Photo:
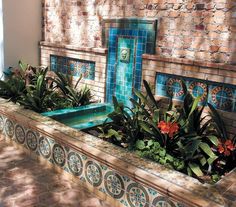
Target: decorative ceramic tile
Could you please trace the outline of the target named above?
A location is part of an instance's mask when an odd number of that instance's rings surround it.
[[[79,76],[82,75],[85,79],[94,80],[95,78],[95,62],[82,60],[67,57],[63,57],[54,55],[50,55],[50,66],[52,71],[62,72],[62,73],[75,76]]]
[[[145,188],[136,183],[131,183],[127,188],[127,200],[130,206],[133,207],[149,207],[149,197],[148,193],[145,189]]]
[[[105,188],[107,193],[114,198],[119,199],[123,197],[124,193],[124,183],[121,176],[118,174],[111,171],[109,171],[105,174],[104,178],[104,182]]]
[[[26,135],[26,142],[29,149],[33,151],[36,151],[37,147],[38,143],[37,145],[37,137],[35,133],[33,131],[29,130]]]
[[[218,85],[211,87],[210,94],[210,98],[211,102],[216,108],[227,111],[231,111],[233,106],[233,96],[234,92],[232,88],[226,87],[222,85],[223,86],[216,86]]]
[[[4,129],[4,120],[3,116],[0,116],[0,131],[1,133]]]
[[[98,164],[93,161],[87,161],[85,167],[85,176],[87,181],[92,185],[96,187],[100,186],[102,183],[103,179],[102,175],[102,171]]]
[[[226,85],[221,83],[215,83],[208,81],[189,78],[173,75],[157,73],[156,84],[156,95],[167,97],[170,97],[173,93],[173,98],[178,100],[183,101],[184,97],[184,91],[182,87],[182,81],[184,81],[189,91],[195,98],[200,96],[199,105],[206,105],[207,102],[211,103],[215,108],[227,111],[232,111],[236,110],[236,87],[232,85]]]
[[[52,151],[53,159],[56,164],[62,167],[65,165],[66,159],[66,155],[64,150],[63,147],[58,144],[54,144]]]
[[[120,54],[120,61],[122,62],[129,63],[130,59],[130,48],[121,48],[120,51],[121,49]]]
[[[160,196],[158,197],[156,197],[153,202],[152,205],[152,207],[176,207],[176,205],[170,200],[166,197]]]
[[[14,133],[14,125],[12,121],[8,119],[7,119],[5,123],[5,131],[8,137],[9,136],[11,139],[13,137]]]
[[[83,162],[80,155],[78,153],[74,152],[70,152],[67,157],[67,161],[68,167],[71,173],[77,176],[80,176],[82,174],[83,170]]]
[[[47,138],[41,137],[39,140],[39,151],[44,158],[48,159],[51,155],[51,147],[49,142]]]
[[[157,24],[156,20],[151,23],[144,20],[142,22],[135,22],[133,18],[128,24],[122,22],[123,26],[121,27],[107,27],[109,31],[106,31],[109,33],[108,44],[108,64],[107,69],[106,90],[106,94],[107,102],[112,102],[112,96],[115,94],[118,100],[124,102],[124,104],[129,106],[132,104],[128,100],[134,96],[132,92],[132,88],[139,90],[141,86],[142,66],[142,54],[147,53],[154,53],[155,49],[156,29]],[[136,40],[131,44],[128,40]],[[121,43],[120,39],[126,40]]]
[[[203,105],[207,100],[208,96],[208,87],[207,83],[205,83],[201,81],[191,81],[188,86],[189,90],[193,96],[194,97],[196,98],[200,96],[201,98],[200,97],[200,101]]]
[[[15,127],[15,137],[17,141],[21,144],[23,144],[25,141],[25,132],[23,127],[17,124]]]
[[[174,95],[173,96],[174,99],[183,100],[184,95],[184,91],[182,86],[183,82],[182,79],[178,78],[175,78],[171,77],[167,79],[166,85],[166,89],[169,96],[170,96]]]

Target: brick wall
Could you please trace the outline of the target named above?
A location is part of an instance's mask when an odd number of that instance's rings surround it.
[[[235,0],[145,0],[88,0],[84,1],[80,0],[43,0],[44,12],[44,40],[51,43],[70,44],[82,47],[102,47],[102,30],[101,21],[105,18],[128,17],[159,18],[159,28],[156,48],[156,52],[161,55],[167,57],[180,57],[190,59],[206,61],[236,64],[236,4]]]

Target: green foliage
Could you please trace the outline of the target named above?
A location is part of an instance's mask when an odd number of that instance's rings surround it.
[[[47,110],[47,106],[45,100],[47,96],[49,96],[52,91],[47,90],[47,83],[45,78],[47,71],[47,69],[45,69],[43,73],[38,77],[35,85],[30,85],[26,86],[26,89],[27,93],[22,95],[22,97],[18,102],[22,105],[29,109],[31,109],[37,112],[43,112]]]
[[[219,137],[218,138],[218,143],[215,148],[215,152],[218,156],[217,163],[214,167],[216,171],[221,173],[222,175],[225,171],[229,171],[232,169],[236,167],[236,135],[232,137],[231,138],[227,132],[225,124],[223,120],[217,110],[209,103],[208,102],[208,106],[210,110],[210,114],[212,118],[212,123],[210,123],[214,126],[215,132],[215,136]],[[223,151],[221,152],[220,153],[219,146],[221,147]],[[230,142],[227,147],[227,142]]]
[[[84,87],[80,90],[76,90],[77,87],[82,78],[82,76],[80,76],[80,77],[76,83],[75,86],[73,86],[71,78],[71,76],[62,74],[63,73],[57,72],[56,73],[57,77],[53,79],[54,78],[51,78],[49,79],[57,85],[55,87],[60,89],[66,98],[70,101],[72,106],[75,107],[79,106],[84,105],[90,104],[91,102],[92,97],[90,89],[86,86]]]
[[[127,146],[131,149],[135,149],[140,156],[151,159],[167,166],[186,173],[192,176],[198,177],[200,179],[211,178],[215,181],[219,179],[217,177],[226,172],[223,166],[227,166],[227,170],[232,169],[232,162],[236,163],[234,157],[236,151],[232,149],[235,144],[235,138],[232,140],[233,144],[230,149],[230,154],[227,158],[218,152],[218,147],[222,137],[222,142],[228,140],[224,124],[216,110],[209,105],[211,111],[210,115],[204,115],[205,106],[199,106],[200,97],[195,98],[191,95],[183,81],[183,88],[185,92],[184,104],[174,107],[171,98],[168,105],[165,109],[161,105],[161,101],[156,101],[147,82],[143,82],[145,93],[133,89],[137,99],[131,98],[130,101],[134,104],[132,109],[125,107],[122,103],[118,103],[114,96],[113,100],[115,111],[108,116],[114,122],[109,122],[100,127],[101,137],[114,143],[121,146]],[[231,165],[229,161],[231,159]]]
[[[137,154],[138,154],[142,157],[148,158],[153,160],[157,162],[170,168],[175,169],[180,171],[184,169],[185,165],[184,161],[181,160],[172,156],[172,155],[167,153],[166,149],[160,146],[159,142],[152,140],[138,140],[135,145]]]
[[[102,133],[101,133],[100,137],[106,139],[110,139],[112,142],[117,143],[122,146],[129,147],[129,149],[134,149],[134,146],[137,140],[137,139],[142,137],[142,133],[140,131],[139,122],[138,117],[139,119],[139,112],[126,107],[121,103],[117,101],[116,97],[113,97],[114,111],[107,116],[112,120],[112,122],[106,123],[105,122],[104,126],[99,128]]]
[[[15,77],[11,77],[5,81],[0,80],[0,97],[7,99],[8,99],[13,102],[16,103],[25,92],[26,89],[25,84],[23,80]]]
[[[37,112],[42,112],[64,108],[70,107],[74,107],[84,105],[91,103],[91,99],[92,97],[90,89],[86,86],[78,90],[77,89],[79,83],[81,79],[81,77],[73,87],[72,82],[72,77],[64,75],[58,72],[54,78],[48,76],[48,69],[40,67],[34,67],[19,61],[19,68],[10,70],[12,71],[8,73],[8,78],[4,81],[0,81],[0,96],[16,103],[17,102],[29,109],[31,109]]]

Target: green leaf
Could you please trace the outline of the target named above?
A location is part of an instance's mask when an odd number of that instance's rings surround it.
[[[204,175],[203,174],[203,173],[199,166],[200,165],[195,164],[197,163],[190,163],[192,162],[188,163],[188,165],[192,172],[199,177]]]
[[[188,119],[196,109],[198,106],[199,101],[201,97],[199,95],[194,101],[192,105],[191,110],[188,116]]]
[[[143,140],[139,140],[135,143],[137,144],[135,145],[137,149],[141,150],[145,149],[146,145],[145,147],[145,144]]]
[[[210,135],[212,136],[207,136],[208,139],[216,146],[218,146],[219,142],[218,138],[216,136]]]
[[[206,158],[204,157],[203,156],[200,160],[201,165],[204,166],[207,162]]]
[[[141,121],[140,120],[139,124],[142,129],[152,135],[154,135],[153,131],[150,129],[150,128],[145,122]]]
[[[121,140],[122,138],[122,136],[116,131],[112,129],[109,129],[108,132],[109,137],[115,136],[117,140]]]
[[[208,164],[210,165],[219,157],[217,156],[213,156],[215,157],[211,157],[207,159]]]
[[[158,108],[159,108],[157,103],[153,95],[149,85],[147,81],[145,80],[143,80],[144,86],[150,99],[155,107]]]
[[[212,158],[216,156],[213,152],[212,150],[207,143],[205,143],[201,142],[199,146],[208,156]]]

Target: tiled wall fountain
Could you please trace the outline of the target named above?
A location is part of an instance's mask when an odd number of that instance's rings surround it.
[[[115,95],[119,101],[121,101],[126,105],[130,105],[129,98],[133,96],[132,88],[140,89],[141,85],[142,71],[142,55],[145,53],[150,54],[154,54],[155,48],[157,25],[157,20],[120,19],[116,19],[112,20],[103,21],[104,27],[105,38],[107,32],[108,56],[107,74],[106,87],[106,102],[112,102],[112,96]]]

